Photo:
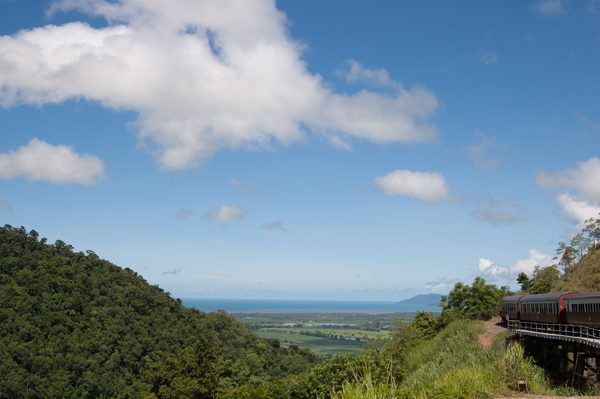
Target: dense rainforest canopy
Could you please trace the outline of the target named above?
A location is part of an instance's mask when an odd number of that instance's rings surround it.
[[[157,286],[150,285],[134,271],[119,267],[99,258],[93,251],[74,252],[73,247],[59,240],[50,245],[35,232],[6,225],[0,229],[0,398],[82,398],[139,397],[150,390],[158,377],[163,383],[168,369],[177,370],[185,360],[186,353],[203,354],[215,371],[217,386],[226,389],[254,381],[269,381],[305,371],[321,360],[312,351],[282,348],[268,340],[260,338],[223,311],[207,313],[187,308]]]

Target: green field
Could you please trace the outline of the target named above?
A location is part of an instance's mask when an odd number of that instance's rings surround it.
[[[414,320],[415,313],[394,314],[334,313],[287,314],[281,313],[268,314],[260,313],[232,313],[233,317],[242,322],[247,324],[249,328],[260,336],[271,339],[279,339],[284,347],[290,344],[284,341],[290,341],[294,344],[304,348],[308,348],[323,356],[330,354],[337,355],[348,353],[357,355],[363,353],[363,347],[366,342],[306,335],[294,334],[301,331],[313,333],[320,332],[337,336],[370,340],[381,337],[386,337],[389,333],[384,327],[389,326],[398,317],[404,317],[405,322]],[[334,326],[318,324],[334,324]]]
[[[286,340],[291,341],[291,344],[297,345],[301,348],[309,348],[319,355],[324,356],[329,354],[338,355],[349,353],[356,355],[363,353],[365,342],[357,341],[350,341],[316,337],[296,334],[292,334],[273,332],[268,332],[258,331],[257,334],[262,337],[270,339],[279,339],[283,347],[289,345]]]
[[[378,323],[382,325],[387,325],[391,323],[396,316],[405,316],[407,321],[411,321],[414,317],[415,313],[392,314],[380,314],[374,315],[362,313],[351,314],[349,313],[310,313],[306,314],[300,313],[274,313],[270,314],[260,313],[231,313],[232,316],[244,323],[252,324],[273,323],[324,323],[347,324],[363,325],[365,324]]]
[[[387,337],[389,331],[368,331],[349,328],[334,328],[320,327],[314,326],[316,327],[292,327],[294,328],[286,327],[281,327],[261,329],[261,331],[280,332],[284,332],[288,331],[291,333],[298,333],[302,331],[314,333],[319,332],[330,334],[334,336],[341,336],[371,340],[380,337]]]

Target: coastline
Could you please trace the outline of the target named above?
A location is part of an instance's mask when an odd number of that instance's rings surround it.
[[[428,304],[406,304],[390,301],[366,301],[296,300],[226,299],[204,298],[180,298],[184,306],[194,308],[206,312],[211,312],[221,309],[229,313],[243,313],[247,314],[256,313],[288,314],[335,313],[384,314],[397,313],[413,313],[419,311],[425,311],[437,314],[441,312],[441,307]]]

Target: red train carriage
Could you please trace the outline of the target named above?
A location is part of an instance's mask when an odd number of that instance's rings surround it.
[[[519,300],[524,296],[522,295],[518,295],[516,296],[508,296],[501,299],[500,306],[500,314],[501,318],[507,321],[509,320],[519,320],[520,306]]]
[[[570,324],[580,324],[600,326],[600,292],[595,292],[593,293],[577,293],[569,295],[566,299],[566,322]]]
[[[566,303],[565,298],[573,293],[569,292],[566,292],[564,293],[553,293],[533,295],[524,296],[519,300],[520,308],[519,319],[523,321],[535,321],[553,323],[566,323]]]

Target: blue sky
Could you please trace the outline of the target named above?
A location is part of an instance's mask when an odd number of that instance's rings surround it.
[[[600,5],[599,1],[413,2],[217,0],[126,0],[105,2],[98,0],[22,1],[0,0],[0,221],[36,230],[51,242],[60,239],[83,251],[90,249],[119,266],[131,268],[178,297],[292,299],[399,300],[424,292],[447,293],[458,280],[469,284],[477,274],[496,284],[516,286],[516,274],[552,264],[558,242],[568,240],[588,218],[600,213]]]

